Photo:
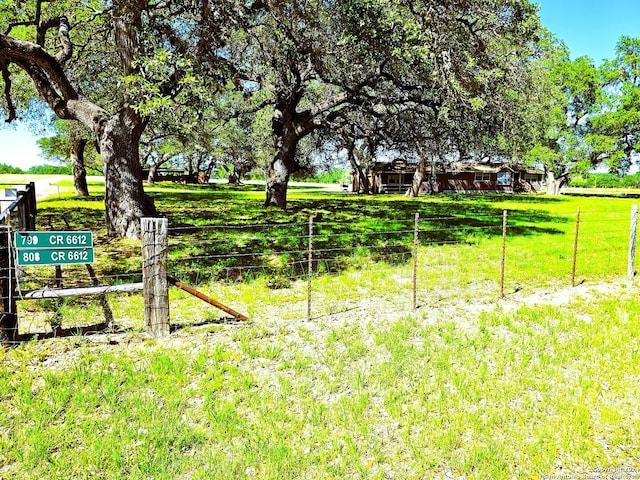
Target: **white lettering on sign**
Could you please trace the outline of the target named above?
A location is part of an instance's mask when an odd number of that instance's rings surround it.
[[[53,261],[65,261],[65,251],[52,251],[51,256]]]
[[[36,251],[35,252],[31,251],[23,251],[22,254],[22,258],[25,263],[38,262],[40,261],[40,252]]]
[[[68,253],[68,260],[71,261],[80,261],[84,260],[87,261],[88,259],[88,251],[84,250],[85,251],[80,251],[70,250]],[[63,252],[59,252],[63,254],[65,253]]]
[[[25,237],[24,238],[24,245],[35,246],[38,244],[38,238],[39,237],[30,235]]]
[[[61,235],[58,234],[54,235],[50,235],[49,240],[49,244],[55,246],[88,246],[90,243],[90,237],[86,235]],[[37,237],[35,237],[35,243],[37,243]]]

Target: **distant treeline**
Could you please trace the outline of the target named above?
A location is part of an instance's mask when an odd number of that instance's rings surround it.
[[[0,174],[23,174],[46,175],[70,175],[72,174],[70,165],[57,166],[51,165],[40,165],[31,167],[26,171],[18,167],[11,166],[6,164],[0,163]]]
[[[570,187],[595,188],[640,188],[640,172],[622,176],[609,173],[590,173],[585,175],[573,177],[570,182]]]

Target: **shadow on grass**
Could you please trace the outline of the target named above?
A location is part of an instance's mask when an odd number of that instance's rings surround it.
[[[313,272],[332,273],[351,267],[362,268],[371,262],[383,261],[395,265],[406,264],[411,258],[414,230],[414,215],[420,213],[419,244],[473,244],[502,235],[502,208],[499,204],[506,201],[531,205],[530,209],[510,211],[508,236],[533,236],[563,234],[568,218],[535,207],[564,201],[560,198],[529,195],[440,195],[415,199],[394,195],[371,196],[323,192],[315,185],[302,185],[289,188],[288,210],[263,207],[264,186],[251,184],[237,186],[226,184],[186,185],[163,183],[147,188],[160,213],[170,220],[170,270],[196,284],[213,279],[235,282],[263,278],[274,288],[284,287],[307,275],[309,218],[313,217]],[[124,275],[141,270],[138,245],[107,237],[104,225],[104,210],[95,207],[103,202],[103,196],[94,196],[87,198],[65,198],[44,203],[38,214],[38,228],[54,230],[93,230],[96,243],[105,259],[96,258],[97,277]]]
[[[134,331],[129,328],[125,328],[114,325],[110,325],[106,322],[100,322],[86,326],[76,326],[67,328],[55,327],[49,332],[41,332],[20,334],[17,339],[17,343],[27,342],[37,340],[43,340],[57,338],[80,337],[108,334],[122,334]]]
[[[405,264],[412,256],[415,214],[420,213],[419,240],[421,244],[477,243],[481,239],[501,236],[503,208],[495,204],[507,200],[539,205],[563,201],[550,197],[490,195],[444,195],[414,199],[391,195],[365,196],[335,193],[290,191],[287,211],[262,207],[262,188],[253,184],[237,187],[215,184],[186,189],[174,187],[158,192],[155,205],[170,218],[170,269],[189,277],[189,281],[197,283],[210,279],[240,281],[264,277],[276,288],[289,285],[290,281],[305,277],[307,267],[309,218],[313,217],[313,271],[332,273],[345,268],[361,266],[371,261],[382,261],[392,264]],[[552,214],[542,209],[533,208],[510,212],[508,235],[513,236],[530,236],[563,234],[562,224],[569,222],[566,217]]]
[[[587,192],[583,193],[579,192],[573,192],[564,194],[565,196],[569,197],[606,198],[636,199],[640,197],[640,193],[614,192],[606,192],[597,192],[591,193]]]
[[[226,316],[224,317],[207,319],[199,322],[193,323],[184,323],[172,324],[170,327],[170,332],[173,333],[182,330],[193,328],[204,328],[212,326],[225,325],[245,326],[249,322],[246,320],[240,320],[234,317]]]

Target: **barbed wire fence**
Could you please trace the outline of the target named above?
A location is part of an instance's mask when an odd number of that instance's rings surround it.
[[[447,301],[473,301],[496,302],[523,289],[576,285],[586,281],[613,278],[632,278],[635,274],[635,236],[637,228],[637,209],[636,205],[631,210],[583,211],[567,214],[549,214],[527,211],[471,212],[467,215],[431,216],[418,214],[402,220],[381,218],[364,222],[341,222],[319,215],[311,215],[306,222],[271,223],[242,225],[174,225],[167,228],[166,275],[182,285],[202,291],[241,312],[248,310],[256,313],[269,302],[268,314],[309,321],[321,316],[337,314],[360,308],[394,308],[407,312]],[[3,300],[21,302],[23,292],[35,288],[57,288],[92,285],[117,285],[143,281],[141,254],[143,247],[105,244],[96,244],[96,258],[117,255],[128,262],[100,262],[99,266],[85,265],[24,269],[17,275],[17,298],[8,298],[3,291]],[[123,316],[138,316],[145,307],[141,299],[133,302],[139,308],[135,313],[115,303],[110,295],[76,301],[77,332],[83,334],[114,327],[123,322]],[[54,334],[59,333],[65,302],[53,299],[35,311],[21,306],[20,329],[25,332],[42,331],[40,320],[30,319],[46,309]],[[270,293],[268,299],[224,295],[240,286],[256,284]],[[4,248],[11,252],[11,233],[20,226],[12,220],[0,234],[10,242]],[[197,323],[203,320],[203,312],[195,308],[192,315],[181,315],[180,322]],[[188,297],[172,294],[170,309],[179,310]]]
[[[326,276],[335,278],[349,271],[359,273],[351,276],[360,285],[340,285],[354,297],[346,299],[346,292],[335,296],[339,301],[386,296],[405,297],[405,304],[413,308],[423,306],[432,296],[458,295],[472,284],[477,286],[472,295],[493,302],[527,286],[575,285],[588,279],[633,276],[635,259],[628,252],[635,243],[637,211],[635,207],[631,216],[629,211],[595,211],[539,217],[516,211],[467,217],[453,216],[426,216],[395,223],[392,227],[363,230],[350,224],[311,217],[307,223],[268,224],[236,226],[229,225],[169,228],[174,240],[174,253],[169,268],[182,278],[198,283],[206,279],[228,283],[252,281],[262,277],[274,292],[291,287],[292,283],[306,281],[306,292],[300,289],[284,308],[298,309],[298,317],[309,320],[323,312],[339,312],[353,308],[349,301],[344,301],[343,308],[318,308],[331,299],[324,287],[313,288]],[[392,265],[399,268],[391,279],[379,278],[374,282],[366,281],[366,273],[377,264]],[[192,255],[176,252],[186,232],[194,236],[194,244],[207,253]],[[201,234],[211,229],[222,232],[218,238]],[[270,233],[272,241],[264,243],[264,230]],[[553,223],[559,221],[570,228],[558,229]],[[220,246],[220,238],[224,238],[228,245]],[[263,243],[264,249],[249,248]],[[278,230],[285,230],[288,235],[278,235]],[[199,235],[210,240],[202,244]]]

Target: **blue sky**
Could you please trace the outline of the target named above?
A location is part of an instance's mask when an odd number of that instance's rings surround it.
[[[601,64],[603,59],[610,59],[614,57],[616,44],[621,36],[640,37],[640,0],[531,0],[540,6],[541,23],[562,40],[571,50],[572,58],[587,56],[594,60],[597,65]]]
[[[32,166],[46,163],[40,155],[40,149],[36,143],[36,137],[23,126],[12,125],[8,126],[3,124],[0,128],[0,163],[19,167],[25,171]],[[4,119],[0,119],[0,122],[4,122]],[[0,115],[4,114],[0,110]]]
[[[573,57],[588,56],[598,64],[604,59],[611,59],[615,54],[615,45],[622,35],[640,37],[640,0],[532,0],[532,3],[540,4],[540,15],[542,23],[568,46]],[[35,139],[26,128],[13,129],[2,126],[0,130],[0,162],[18,166],[26,170],[31,166],[45,163],[39,155],[39,149],[35,143]]]

